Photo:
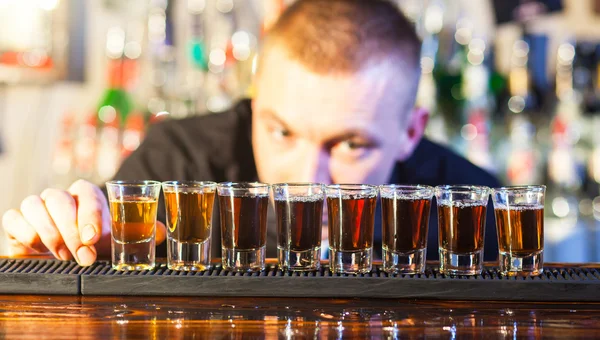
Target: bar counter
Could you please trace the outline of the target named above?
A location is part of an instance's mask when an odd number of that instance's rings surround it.
[[[354,337],[367,338],[467,338],[483,336],[487,338],[590,338],[600,336],[600,303],[582,302],[552,302],[457,301],[409,299],[362,299],[213,297],[59,296],[37,295],[0,295],[0,338],[37,339],[41,337],[89,339],[104,338],[150,338],[154,339],[203,338],[328,338]],[[598,267],[587,263],[587,267]]]

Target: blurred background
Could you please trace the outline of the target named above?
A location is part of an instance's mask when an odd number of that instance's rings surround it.
[[[125,156],[137,148],[149,126],[157,121],[218,112],[228,108],[238,98],[252,96],[251,80],[263,33],[291,0],[0,0],[0,144],[1,212],[19,205],[22,199],[49,186],[63,188],[79,177],[98,183],[111,178]],[[414,23],[423,42],[421,64],[423,72],[417,104],[432,112],[427,134],[430,138],[444,144],[497,175],[506,185],[547,184],[545,254],[546,261],[579,262],[600,262],[600,0],[397,0],[398,5]],[[4,240],[0,240],[0,254],[5,254]]]

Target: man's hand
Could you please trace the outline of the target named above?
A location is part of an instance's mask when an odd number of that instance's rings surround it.
[[[2,223],[9,240],[11,255],[16,256],[51,252],[56,258],[63,260],[70,260],[74,258],[80,265],[87,266],[92,265],[98,256],[107,257],[110,253],[111,225],[107,201],[100,188],[84,180],[78,180],[65,191],[54,189],[46,189],[39,196],[33,195],[24,199],[19,210],[15,209],[9,210],[3,215]],[[157,222],[156,239],[157,244],[163,242],[166,236],[166,228],[161,222]]]

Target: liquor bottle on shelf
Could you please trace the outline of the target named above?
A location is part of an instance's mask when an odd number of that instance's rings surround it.
[[[124,127],[122,134],[122,149],[121,154],[123,159],[130,155],[134,151],[138,148],[142,141],[144,136],[145,128],[144,116],[141,113],[135,112],[128,116],[127,120]]]
[[[546,200],[548,208],[545,212],[546,217],[545,231],[547,243],[554,244],[554,247],[548,247],[547,257],[559,256],[559,250],[561,259],[575,262],[582,259],[585,237],[582,233],[580,214],[581,185],[584,173],[584,161],[579,143],[581,134],[581,96],[573,87],[573,61],[576,53],[571,43],[560,44],[557,55],[556,76],[556,95],[555,114],[550,125],[550,145],[547,163],[547,191]]]
[[[97,107],[98,126],[97,131],[97,143],[95,155],[95,174],[99,182],[109,179],[114,175],[121,163],[123,150],[122,149],[121,129],[125,126],[134,107],[134,102],[130,93],[138,76],[138,58],[141,52],[138,48],[133,52],[130,43],[140,44],[138,40],[127,41],[127,32],[120,27],[112,27],[107,34],[107,86]]]
[[[100,181],[104,181],[110,179],[117,171],[121,161],[121,146],[119,137],[120,137],[119,127],[120,127],[118,120],[116,119],[103,124],[99,131],[98,145],[96,163],[96,171]]]
[[[600,130],[600,43],[595,47],[595,54],[590,62],[587,66],[587,73],[591,78],[587,88],[588,96],[583,97],[587,99],[586,108],[590,116],[590,123],[587,124],[588,130],[588,138],[590,146],[588,161],[588,173],[589,183],[586,191],[590,202],[588,211],[593,214],[594,218],[600,222],[600,134],[596,133]]]
[[[508,128],[506,132],[509,136],[501,150],[500,155],[507,155],[503,162],[506,164],[505,173],[507,184],[512,185],[538,184],[542,182],[542,156],[540,152],[541,145],[537,145],[535,138],[537,131],[534,121],[534,109],[536,105],[531,93],[531,79],[528,68],[529,60],[529,44],[523,40],[519,40],[514,43],[511,58],[511,62],[508,77],[508,85],[509,97],[505,111],[505,118]]]
[[[74,141],[75,117],[73,113],[68,111],[63,114],[60,126],[60,132],[53,156],[52,161],[52,172],[51,180],[53,185],[59,187],[64,188],[68,187],[70,181],[73,175],[74,161],[73,147]]]
[[[471,40],[467,46],[467,62],[464,66],[462,91],[465,101],[463,113],[465,123],[461,129],[461,136],[465,143],[465,155],[471,162],[492,172],[496,172],[490,149],[490,127],[491,113],[493,97],[490,90],[490,68],[483,62],[486,58],[486,44],[484,40],[480,38],[476,38]]]
[[[137,64],[135,60],[131,60],[126,58],[120,59],[108,59],[108,85],[103,94],[98,107],[98,114],[101,122],[111,121],[114,113],[122,125],[125,122],[134,105],[130,94],[127,87],[136,76],[137,72]]]
[[[536,130],[534,125],[522,115],[514,116],[510,122],[508,136],[508,149],[502,151],[507,154],[506,163],[506,178],[509,185],[528,185],[542,182],[542,176],[540,164],[542,155],[540,151],[535,144],[535,134]]]
[[[88,115],[82,123],[78,126],[77,133],[77,138],[75,146],[75,170],[77,178],[80,178],[92,181],[95,181],[95,170],[97,146],[97,129],[98,121],[96,113],[93,113]]]
[[[571,43],[560,44],[557,55],[556,82],[556,98],[555,115],[551,123],[551,145],[548,157],[548,177],[556,186],[557,191],[576,194],[581,187],[581,173],[579,169],[583,167],[582,151],[578,144],[581,134],[582,108],[581,93],[573,87],[573,63],[575,56],[575,49]]]

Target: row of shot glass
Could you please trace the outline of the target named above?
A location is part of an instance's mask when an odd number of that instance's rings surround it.
[[[483,252],[487,205],[490,193],[493,200],[499,248],[499,270],[508,275],[539,275],[543,269],[543,214],[545,186],[504,187],[492,189],[482,186],[461,186],[389,185],[296,183],[268,184],[255,182],[223,183],[192,181],[107,181],[112,221],[112,264],[116,270],[151,270],[155,264],[155,240],[158,199],[162,186],[165,202],[167,234],[167,266],[173,270],[207,270],[211,264],[211,234],[214,200],[218,196],[221,233],[222,267],[227,270],[245,272],[260,271],[265,268],[268,204],[272,200],[276,215],[278,264],[282,270],[311,271],[320,269],[322,229],[326,203],[330,270],[337,273],[366,273],[372,270],[373,240],[377,198],[381,198],[383,270],[390,273],[422,273],[425,269],[428,227],[432,197],[436,197],[438,209],[440,272],[455,275],[478,275],[483,270]]]

